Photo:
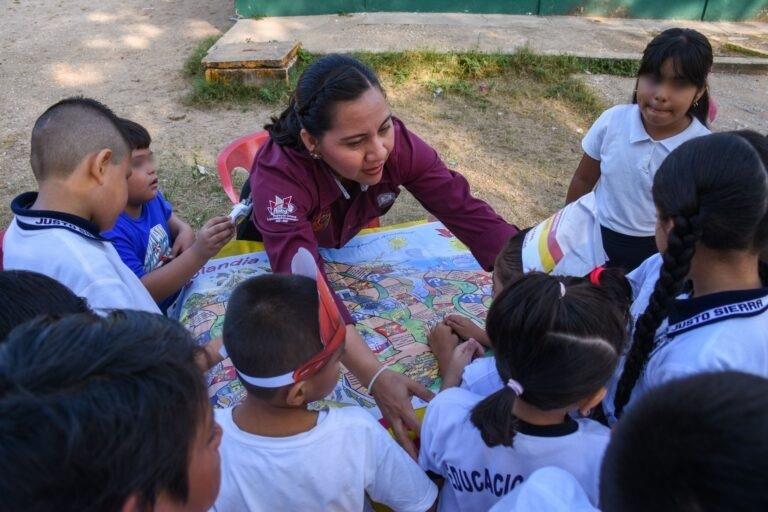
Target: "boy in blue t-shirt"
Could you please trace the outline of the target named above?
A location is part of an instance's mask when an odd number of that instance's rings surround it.
[[[214,217],[205,224],[196,236],[191,227],[177,216],[158,188],[158,179],[150,146],[151,138],[145,127],[127,119],[120,119],[120,127],[130,145],[132,174],[128,181],[128,202],[113,228],[102,235],[112,242],[123,262],[135,273],[164,312],[172,304],[181,288],[234,235],[234,228],[227,216]]]

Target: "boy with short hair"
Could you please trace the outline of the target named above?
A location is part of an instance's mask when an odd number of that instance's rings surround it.
[[[214,509],[218,512],[239,511],[308,510],[364,510],[366,496],[397,511],[425,511],[434,505],[438,489],[411,458],[364,409],[356,407],[335,408],[310,412],[306,404],[327,396],[337,383],[346,328],[324,280],[316,281],[300,275],[279,275],[269,274],[252,278],[237,287],[230,299],[223,332],[225,347],[248,394],[244,402],[233,409],[221,409],[214,413],[224,432],[222,440],[222,488]]]
[[[38,191],[21,194],[13,200],[11,207],[15,216],[5,235],[3,246],[3,268],[36,271],[54,278],[69,288],[77,295],[86,298],[93,309],[101,313],[113,309],[126,308],[159,312],[157,305],[139,280],[123,263],[112,245],[99,234],[111,228],[127,201],[127,180],[130,175],[130,150],[113,112],[103,104],[88,98],[74,97],[60,101],[45,111],[37,120],[32,131],[30,161],[38,186]]]
[[[125,209],[119,216],[113,228],[102,235],[113,243],[122,260],[142,282],[164,313],[173,303],[182,287],[234,234],[234,228],[227,216],[215,217],[207,222],[199,232],[197,238],[189,225],[179,218],[158,188],[158,179],[151,148],[151,137],[144,127],[133,121],[122,118],[118,122],[131,148],[131,175],[128,180],[128,199]]]
[[[34,320],[15,329],[0,350],[0,492],[3,511],[111,512],[144,510],[206,512],[214,502],[220,482],[218,447],[221,431],[213,419],[204,381],[194,359],[199,351],[189,333],[177,322],[156,314],[134,311],[115,312],[104,318],[86,314],[71,315],[57,320],[46,318]]]

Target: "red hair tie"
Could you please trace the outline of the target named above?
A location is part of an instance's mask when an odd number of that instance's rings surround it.
[[[605,270],[605,266],[599,266],[592,270],[589,275],[589,279],[592,284],[596,286],[600,286],[600,279],[601,275]]]

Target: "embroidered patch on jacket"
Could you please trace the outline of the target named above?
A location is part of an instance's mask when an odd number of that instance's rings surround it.
[[[388,193],[383,193],[377,196],[377,201],[379,208],[383,208],[393,203],[396,198],[396,194],[392,192],[386,192]]]
[[[267,207],[267,211],[270,215],[267,219],[267,221],[282,223],[292,222],[297,221],[297,217],[294,215],[296,208],[292,201],[292,196],[282,197],[276,195],[274,201],[269,199],[269,204]]]
[[[318,232],[323,230],[328,226],[331,216],[330,210],[325,209],[327,210],[323,210],[314,217],[312,221],[312,228],[314,232]]]

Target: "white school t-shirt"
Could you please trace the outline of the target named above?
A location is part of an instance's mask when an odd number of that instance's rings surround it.
[[[84,219],[66,213],[28,209],[36,197],[36,193],[25,193],[14,199],[12,206],[15,216],[5,235],[3,243],[3,266],[7,271],[12,269],[34,271],[51,277],[71,289],[73,293],[86,299],[90,308],[100,314],[105,314],[114,309],[126,309],[141,310],[160,314],[159,308],[139,279],[123,262],[111,243],[102,238],[96,225]]]
[[[460,388],[450,388],[438,394],[428,406],[421,431],[421,444],[419,461],[423,469],[440,474],[446,479],[441,492],[439,511],[472,511],[487,510],[532,475],[534,471],[547,466],[555,466],[571,473],[587,493],[592,503],[596,505],[599,495],[599,473],[602,457],[609,440],[610,430],[593,420],[567,418],[563,424],[552,426],[534,426],[520,422],[513,447],[498,446],[491,448],[485,444],[478,429],[470,422],[471,409],[484,398]]]
[[[589,498],[576,479],[568,472],[556,467],[545,467],[534,472],[529,479],[507,495],[491,508],[489,512],[600,512],[597,508],[590,503]]]
[[[437,498],[437,488],[420,468],[369,413],[358,407],[345,407],[321,412],[316,426],[307,432],[282,438],[258,436],[241,430],[232,419],[232,408],[215,410],[215,417],[224,432],[219,450],[221,457],[221,488],[213,510],[217,512],[296,511],[363,511],[366,493],[374,502],[385,504],[395,511],[422,512],[430,508]]]
[[[654,175],[667,155],[680,145],[690,139],[712,133],[695,117],[686,129],[674,136],[658,141],[652,139],[645,130],[638,105],[634,104],[615,106],[605,111],[592,126],[582,141],[582,148],[587,155],[600,162],[600,178],[595,188],[598,219],[601,225],[613,231],[631,236],[641,237],[654,236],[656,212],[651,193]]]
[[[467,390],[479,396],[486,397],[502,388],[504,385],[497,370],[495,357],[493,355],[478,358],[474,360],[464,368],[461,381],[459,387]]]
[[[679,296],[674,302],[669,316],[656,331],[656,347],[651,354],[644,370],[634,387],[628,405],[652,389],[670,380],[704,372],[732,370],[753,374],[768,378],[768,287],[758,289],[722,292],[691,298],[686,294]],[[630,312],[635,321],[647,306],[655,284],[658,279],[662,260],[661,255],[653,255],[628,276],[635,298]],[[611,423],[616,422],[613,403],[617,384],[624,366],[623,357],[611,382],[604,404],[606,415]]]

